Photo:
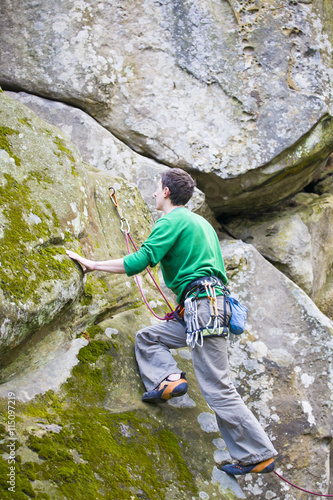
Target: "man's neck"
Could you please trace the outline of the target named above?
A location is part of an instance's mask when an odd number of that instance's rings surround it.
[[[162,211],[164,216],[165,215],[166,215],[174,210],[178,208],[182,208],[184,207],[183,205],[177,206],[171,204],[167,204],[163,209]]]

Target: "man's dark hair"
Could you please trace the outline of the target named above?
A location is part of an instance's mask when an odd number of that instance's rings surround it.
[[[173,205],[177,206],[181,205],[185,205],[190,199],[193,193],[196,182],[188,173],[183,170],[179,168],[171,168],[163,173],[162,172],[161,180],[162,184],[162,188],[168,187],[170,192],[170,200]]]

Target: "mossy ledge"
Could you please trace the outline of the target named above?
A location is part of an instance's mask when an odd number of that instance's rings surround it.
[[[106,390],[112,383],[113,360],[119,349],[113,341],[94,339],[94,335],[100,335],[101,331],[96,325],[88,332],[92,339],[79,353],[80,362],[74,369],[72,375],[57,394],[51,390],[28,403],[18,403],[16,410],[18,440],[16,444],[16,498],[20,500],[29,498],[44,499],[130,500],[134,499],[155,500],[169,500],[170,483],[176,484],[177,495],[175,499],[191,498],[198,493],[194,479],[183,457],[187,447],[186,442],[170,430],[161,425],[154,415],[140,409],[121,413],[107,410],[103,406]],[[13,499],[7,483],[8,464],[0,454],[0,486],[3,500]],[[8,436],[5,426],[0,424],[0,441],[3,452],[7,451]],[[56,425],[57,431],[40,432],[40,426]],[[1,401],[0,406],[5,424],[5,402]]]

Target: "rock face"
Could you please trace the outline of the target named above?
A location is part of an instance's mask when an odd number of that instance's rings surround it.
[[[1,426],[0,484],[2,499],[13,498],[7,483],[10,435],[7,423],[8,395],[16,401],[16,492],[56,499],[109,498],[109,491],[118,498],[134,495],[152,500],[178,500],[221,496],[228,499],[279,497],[286,489],[274,476],[235,480],[218,470],[216,465],[230,456],[217,429],[215,419],[199,392],[188,348],[173,352],[181,369],[187,372],[190,388],[187,395],[160,408],[147,406],[141,402],[142,387],[134,356],[134,332],[155,319],[150,316],[127,277],[93,273],[83,277],[81,270],[64,255],[64,248],[72,248],[97,259],[122,256],[126,251],[123,235],[119,228],[119,217],[109,199],[110,182],[116,188],[121,205],[133,227],[133,238],[143,241],[151,228],[151,217],[137,191],[120,178],[116,179],[83,163],[77,150],[58,129],[44,122],[29,109],[2,93],[0,97],[2,126],[1,171],[2,214],[1,218],[2,326],[1,349],[7,354],[0,387]],[[305,293],[264,259],[250,244],[226,240],[222,246],[232,291],[250,308],[246,334],[230,345],[230,364],[237,388],[276,444],[279,454],[278,471],[293,481],[325,493],[331,478],[323,464],[329,460],[332,394],[331,373],[333,324],[318,310]],[[149,299],[159,303],[158,297],[144,280]],[[24,281],[25,273],[30,273],[28,280]],[[296,491],[293,498],[302,498]],[[21,343],[21,349],[12,347]]]
[[[333,6],[327,1],[300,2],[247,1],[240,4],[233,0],[195,3],[174,1],[156,2],[148,0],[134,5],[129,1],[119,4],[70,1],[59,5],[49,1],[40,5],[30,0],[22,2],[4,0],[1,6],[0,28],[2,53],[0,83],[7,88],[18,89],[73,104],[86,111],[105,127],[137,151],[169,166],[179,166],[195,172],[201,189],[204,185],[207,201],[216,214],[230,214],[248,210],[261,210],[300,190],[317,175],[329,153],[333,150],[330,87]]]
[[[109,188],[111,184],[122,189],[118,200],[124,203],[130,222],[136,222],[133,237],[142,242],[149,233],[150,215],[137,191],[122,181],[85,167],[77,150],[58,129],[39,119],[32,111],[1,93],[0,98],[1,155],[0,159],[1,193],[1,292],[0,309],[1,339],[0,354],[3,354],[46,326],[56,318],[60,319],[77,296],[81,295],[76,321],[83,325],[94,318],[110,313],[113,309],[136,303],[137,299],[131,299],[131,285],[127,286],[128,279],[120,276],[109,282],[109,278],[89,275],[82,282],[82,271],[65,254],[65,246],[83,251],[95,259],[105,260],[106,256],[120,257],[126,253],[126,245],[119,224],[119,217],[109,198]],[[106,240],[104,233],[111,223],[114,232]]]
[[[142,387],[134,355],[134,333],[153,320],[128,277],[93,273],[83,277],[82,271],[64,254],[65,248],[72,248],[96,259],[120,257],[126,252],[124,237],[119,228],[119,216],[108,198],[110,183],[116,188],[119,202],[131,225],[133,237],[139,242],[146,238],[151,227],[151,216],[138,191],[119,178],[114,178],[83,163],[77,150],[59,130],[43,121],[21,104],[0,92],[0,110],[2,139],[1,148],[2,199],[1,238],[2,334],[1,338],[2,360],[0,395],[0,483],[1,499],[12,499],[13,495],[57,499],[129,498],[133,495],[153,500],[181,499],[222,494],[227,498],[246,498],[235,480],[223,477],[216,467],[221,455],[229,456],[213,422],[213,416],[196,387],[189,349],[174,352],[193,384],[193,391],[179,402],[167,404],[163,414],[159,408],[149,408],[141,402]],[[14,490],[9,490],[8,468],[12,456],[16,457]],[[159,297],[143,278],[143,286],[153,308],[152,299],[160,305]],[[23,289],[21,282],[25,271],[31,274]],[[15,419],[7,410],[15,407]],[[8,414],[15,428],[8,426]],[[42,268],[39,255],[43,256],[46,249]],[[15,209],[19,214],[14,220]]]
[[[234,220],[226,225],[230,234],[237,238],[249,243],[253,243],[262,255],[302,288],[316,303],[324,313],[333,319],[333,294],[332,290],[333,276],[332,272],[333,264],[333,196],[329,192],[329,187],[327,187],[328,192],[320,195],[313,193],[299,193],[289,200],[287,205],[281,205],[280,210],[252,219],[243,218]]]
[[[249,309],[246,335],[242,335],[232,346],[230,361],[238,391],[266,429],[273,440],[279,455],[277,462],[277,472],[300,486],[306,484],[309,490],[314,491],[319,487],[325,493],[330,485],[329,462],[330,457],[331,407],[333,398],[332,387],[333,322],[323,315],[305,293],[269,263],[251,246],[238,241],[230,241],[222,244],[222,250],[232,285],[232,291]],[[248,498],[266,499],[269,494],[283,491],[292,498],[303,498],[302,494],[277,482],[276,476],[268,475],[259,479],[254,475],[238,481]]]

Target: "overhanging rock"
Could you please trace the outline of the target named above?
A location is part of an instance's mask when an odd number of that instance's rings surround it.
[[[268,0],[259,4],[247,1],[240,4],[233,0],[195,3],[174,1],[112,4],[108,2],[93,4],[70,1],[60,5],[48,0],[41,6],[29,0],[23,2],[4,0],[1,7],[1,46],[0,83],[7,88],[18,89],[73,104],[83,109],[135,150],[164,164],[189,169],[197,173],[201,188],[208,183],[207,199],[216,214],[235,213],[253,208],[259,210],[299,190],[317,174],[326,158],[333,149],[331,138],[331,52],[333,8],[331,2],[279,2]]]

